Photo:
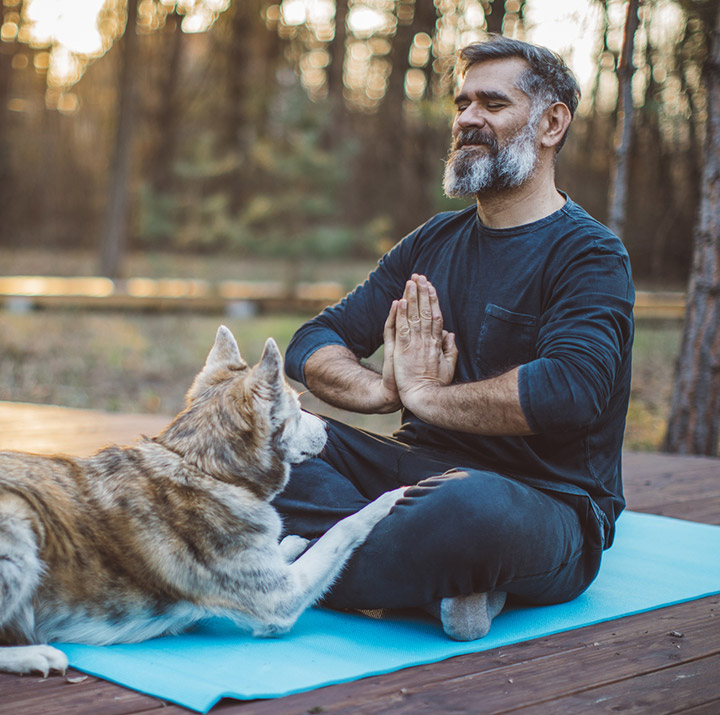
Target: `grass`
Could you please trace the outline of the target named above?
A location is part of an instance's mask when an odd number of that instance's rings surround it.
[[[188,314],[135,314],[58,311],[21,314],[0,312],[0,399],[126,412],[173,414],[182,408],[185,391],[204,361],[220,322],[226,323],[236,336],[244,357],[252,363],[259,359],[266,336],[274,336],[283,351],[302,318],[292,315],[262,316],[250,319]],[[634,361],[632,394],[626,437],[627,449],[656,450],[662,439],[667,416],[674,361],[679,346],[680,326],[677,322],[641,322],[638,326]],[[306,393],[302,400],[306,408],[323,412],[365,428],[387,433],[397,426],[397,415],[377,416],[358,415],[331,409]]]
[[[54,404],[111,411],[174,414],[182,407],[185,391],[203,363],[221,321],[234,331],[246,360],[257,361],[267,336],[274,336],[283,351],[302,319],[298,316],[278,315],[247,319],[189,314],[132,314],[64,311],[15,314],[0,311],[0,399]],[[134,276],[196,278],[214,281],[229,279],[265,280],[269,279],[322,280],[340,281],[347,290],[362,281],[372,267],[372,261],[273,261],[223,255],[192,256],[175,253],[131,253],[126,264],[126,274]],[[676,321],[641,321],[637,324],[631,401],[626,432],[627,449],[655,450],[662,441],[668,413],[675,361],[681,335],[681,324]],[[65,276],[94,275],[97,260],[91,252],[0,248],[0,264],[7,275],[46,274]],[[303,405],[368,429],[388,434],[397,426],[398,415],[370,416],[347,413],[325,406],[308,393],[303,396]]]

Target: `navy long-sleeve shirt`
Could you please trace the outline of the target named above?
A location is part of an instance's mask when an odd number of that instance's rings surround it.
[[[324,345],[344,345],[360,358],[371,356],[383,341],[383,328],[392,300],[400,298],[411,273],[425,274],[437,290],[445,329],[455,333],[459,354],[453,382],[472,382],[495,376],[519,365],[520,404],[534,435],[523,437],[484,436],[435,427],[403,409],[402,424],[395,436],[403,442],[458,455],[486,467],[537,486],[571,494],[588,493],[606,516],[606,547],[612,540],[614,521],[624,506],[621,479],[621,449],[630,390],[634,292],[627,253],[620,240],[569,198],[560,210],[531,224],[505,229],[491,229],[480,222],[474,206],[462,211],[438,214],[406,237],[381,259],[367,280],[337,304],[301,326],[288,347],[285,368],[291,377],[304,382],[304,365],[309,356]]]

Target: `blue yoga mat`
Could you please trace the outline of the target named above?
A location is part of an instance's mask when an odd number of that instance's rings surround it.
[[[223,697],[242,699],[273,698],[506,645],[715,594],[720,592],[720,527],[643,514],[625,512],[619,520],[615,545],[605,554],[600,574],[585,594],[570,603],[545,607],[507,609],[496,618],[489,634],[483,640],[461,643],[449,640],[442,632],[439,623],[421,614],[378,620],[359,614],[312,609],[304,614],[289,635],[269,640],[252,638],[224,619],[211,619],[189,634],[155,639],[139,644],[98,647],[75,644],[55,644],[67,654],[74,668],[204,713]]]

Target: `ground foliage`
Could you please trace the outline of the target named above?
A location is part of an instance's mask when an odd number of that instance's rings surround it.
[[[204,362],[219,324],[226,323],[237,337],[241,351],[250,363],[259,359],[266,337],[273,336],[283,350],[306,315],[270,315],[241,320],[230,316],[183,313],[136,313],[81,311],[40,311],[16,314],[6,310],[0,312],[0,400],[21,401],[135,413],[172,414],[182,408],[185,391]],[[634,353],[632,390],[626,435],[626,449],[658,450],[668,417],[674,363],[678,354],[682,325],[680,321],[643,320],[638,322]],[[171,254],[142,253],[129,256],[129,265],[135,274],[159,277],[197,277],[208,280],[241,279],[270,279],[289,269],[286,264],[271,260],[251,260],[234,257],[179,256]],[[92,255],[82,252],[65,254],[56,260],[51,252],[38,250],[0,251],[0,262],[17,274],[24,274],[31,265],[54,266],[59,274],[78,275],[92,266]],[[322,262],[306,261],[293,264],[293,269],[302,280],[339,280],[347,290],[364,279],[373,262],[363,261]],[[391,433],[398,425],[398,415],[361,415],[334,410],[305,392],[302,399],[306,407],[381,433]]]
[[[263,316],[243,320],[220,316],[96,313],[40,312],[28,315],[0,314],[0,400],[55,404],[73,407],[140,413],[172,414],[182,408],[184,393],[206,357],[219,324],[226,323],[237,337],[243,355],[252,362],[259,358],[266,336],[273,335],[283,351],[302,318],[296,315]],[[634,362],[632,393],[625,444],[629,449],[658,450],[662,438],[668,414],[673,361],[679,343],[681,328],[677,323],[642,322],[639,326]],[[306,393],[303,397],[303,406],[372,430],[389,434],[398,424],[398,415],[359,415],[331,409]]]

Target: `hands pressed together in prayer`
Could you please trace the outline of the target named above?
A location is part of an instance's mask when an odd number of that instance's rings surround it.
[[[427,392],[450,384],[454,375],[458,352],[454,335],[443,328],[443,318],[435,287],[422,275],[414,274],[407,282],[401,299],[393,301],[384,328],[384,358],[382,374],[382,386],[385,400],[397,407],[403,405],[414,412],[413,405],[428,397]]]
[[[414,274],[406,284],[402,297],[392,303],[384,327],[384,359],[381,375],[360,363],[359,358],[345,346],[332,344],[321,348],[310,355],[305,364],[305,384],[320,398],[337,407],[367,414],[381,414],[393,412],[404,406],[418,418],[435,426],[466,432],[493,435],[526,435],[532,433],[520,405],[518,381],[519,366],[499,376],[474,382],[452,383],[458,355],[454,334],[443,329],[443,318],[436,290],[424,275]]]

